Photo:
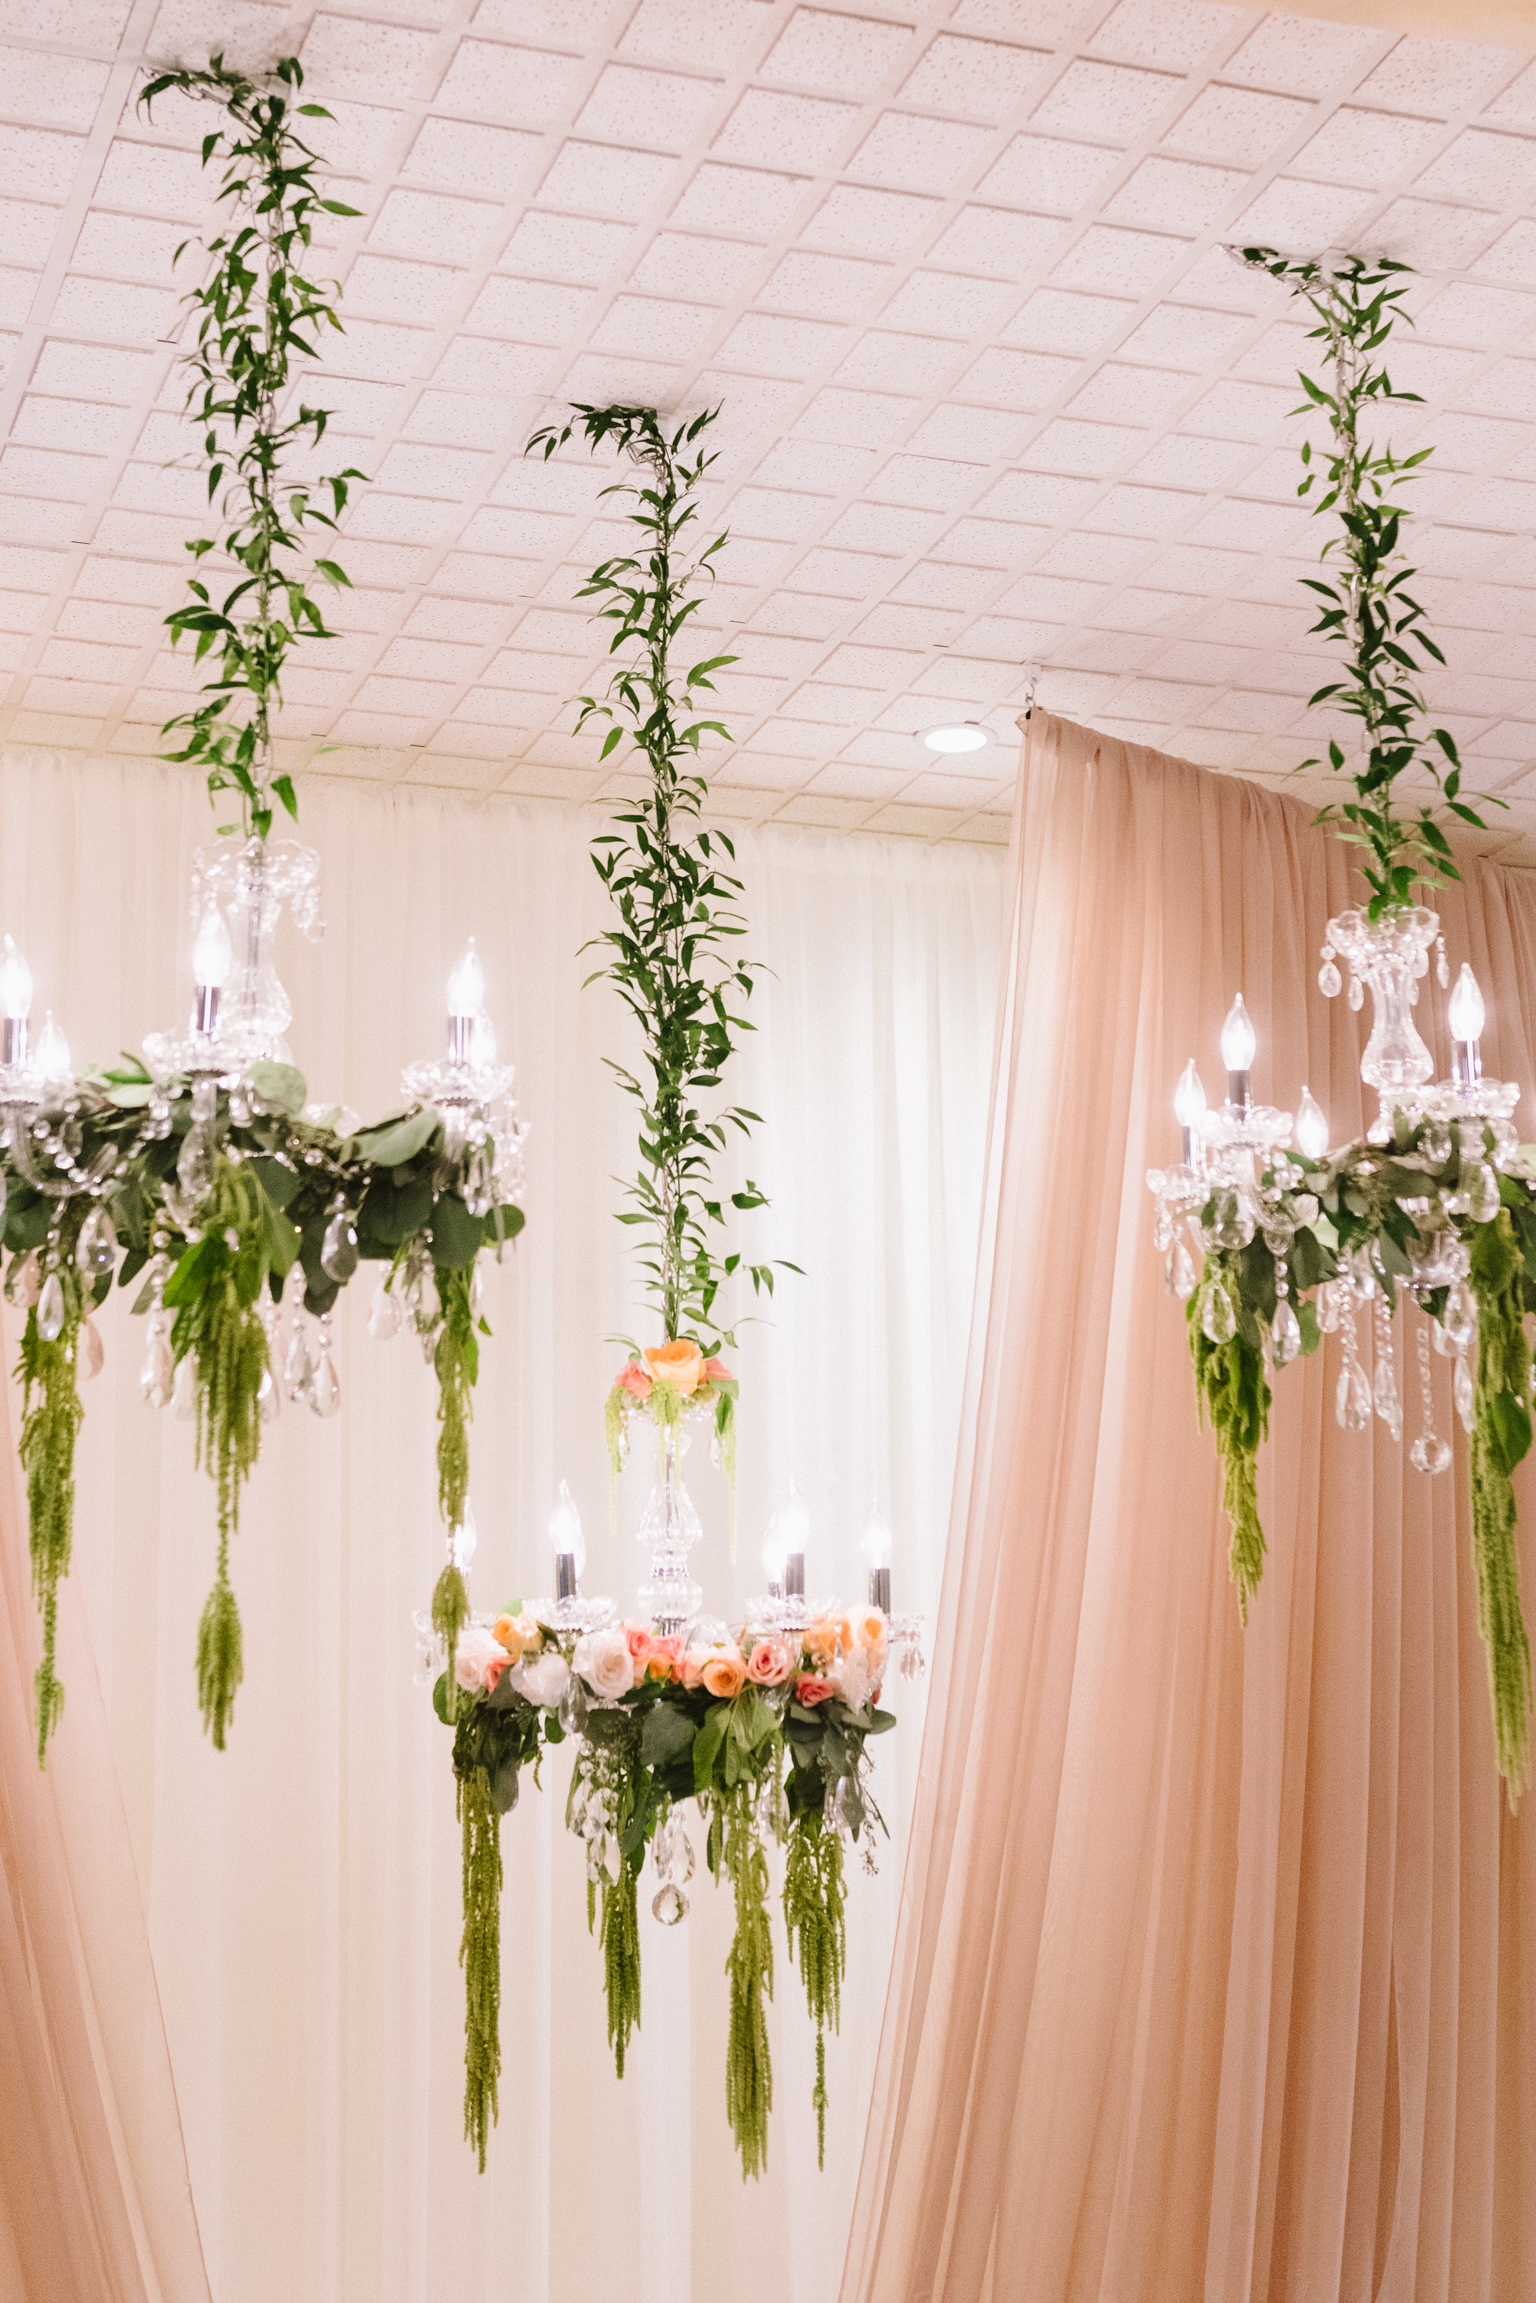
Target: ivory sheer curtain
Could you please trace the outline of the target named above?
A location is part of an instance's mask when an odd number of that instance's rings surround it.
[[[191,1657],[214,1545],[210,1486],[192,1467],[192,1429],[138,1401],[142,1330],[120,1298],[101,1316],[108,1370],[83,1395],[75,1572],[66,1602],[68,1706],[47,1785],[94,1765],[107,1807],[118,1771],[119,1838],[76,1824],[75,1894],[101,1871],[79,1932],[94,1942],[105,1894],[135,1983],[131,2035],[153,2079],[157,1982],[208,2280],[217,2303],[416,2303],[491,2284],[525,2303],[701,2297],[754,2262],[808,2303],[836,2294],[890,1955],[925,1690],[901,1685],[878,1779],[893,1835],[877,1878],[852,1875],[844,2033],[831,2047],[827,2173],[816,2173],[811,2047],[798,1978],[780,1956],[772,2012],[776,2104],[767,2179],[743,2187],[723,2119],[729,1901],[699,1869],[689,1922],[669,1932],[643,1914],[644,2019],[625,2082],[614,2081],[604,2038],[600,1953],[586,1935],[580,1852],[562,1828],[566,1763],[506,1821],[502,2115],[484,2180],[462,2142],[458,1855],[447,1739],[418,1684],[411,1621],[438,1569],[432,1379],[412,1344],[365,1336],[366,1290],[337,1316],[343,1412],[330,1424],[286,1408],[249,1489],[234,1564],[248,1657],[228,1754],[212,1753],[197,1720]],[[812,1585],[860,1591],[858,1534],[872,1493],[893,1520],[897,1603],[933,1611],[950,1492],[981,1202],[1003,878],[999,851],[749,831],[738,842],[763,982],[737,1092],[766,1118],[742,1165],[772,1196],[752,1242],[806,1267],[742,1339],[741,1548],[730,1562],[722,1482],[703,1464],[693,1479],[708,1530],[700,1577],[720,1611],[759,1586],[763,1517],[793,1476],[813,1514]],[[283,927],[278,962],[297,1009],[291,1044],[315,1095],[343,1097],[366,1117],[397,1107],[399,1067],[441,1041],[445,971],[468,933],[478,936],[499,1034],[530,1121],[528,1230],[491,1284],[473,1447],[480,1603],[550,1587],[546,1524],[557,1479],[569,1478],[587,1526],[590,1585],[627,1601],[639,1579],[637,1471],[625,1472],[619,1533],[610,1534],[600,1412],[620,1333],[639,1320],[612,1178],[633,1167],[633,1127],[601,1059],[625,1053],[614,1004],[575,955],[604,914],[585,851],[595,821],[564,810],[312,781],[302,831],[321,850],[329,935],[314,948]],[[189,997],[186,871],[210,820],[200,785],[161,768],[12,753],[0,760],[0,910],[79,1057],[106,1056],[180,1014]],[[12,1639],[10,1753],[33,1657],[15,1483],[3,1487]],[[163,2303],[203,2303],[190,2211],[169,2200]],[[142,2121],[178,2152],[167,2082]],[[142,1907],[154,1964],[130,1957]],[[20,1315],[4,1308],[8,1364]]]
[[[855,2303],[1515,2303],[1536,2277],[1536,1799],[1512,1820],[1496,1780],[1470,1558],[1464,1439],[1451,1476],[1425,1480],[1384,1432],[1341,1433],[1332,1414],[1339,1343],[1281,1375],[1259,1482],[1269,1564],[1243,1634],[1227,1577],[1214,1450],[1197,1421],[1180,1307],[1164,1294],[1143,1175],[1173,1153],[1170,1091],[1192,1050],[1211,1076],[1218,1025],[1239,987],[1259,1028],[1255,1094],[1287,1105],[1310,1083],[1340,1140],[1360,1128],[1362,1019],[1314,990],[1324,921],[1348,901],[1346,856],[1293,801],[1036,714],[1027,727],[1004,933],[1008,947],[983,1259],[933,1682],[896,1956],[842,2296]],[[1488,997],[1487,1069],[1521,1083],[1528,1129],[1536,1074],[1536,880],[1476,865],[1439,903],[1452,955],[1469,957]],[[1536,1619],[1536,1476],[1518,1477],[1527,1619]],[[1429,982],[1418,1020],[1446,1070],[1443,1003]],[[1436,1429],[1453,1430],[1447,1362],[1433,1358]],[[1409,1418],[1418,1408],[1412,1322],[1403,1363]]]

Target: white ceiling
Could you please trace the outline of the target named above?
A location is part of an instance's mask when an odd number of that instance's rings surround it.
[[[609,785],[568,706],[599,663],[576,583],[623,532],[598,515],[602,472],[574,453],[547,466],[520,456],[531,426],[567,398],[725,403],[709,516],[732,530],[705,638],[740,655],[718,690],[738,744],[713,764],[721,806],[746,816],[957,837],[999,837],[1028,662],[1048,706],[1215,767],[1277,777],[1318,746],[1303,700],[1325,675],[1297,579],[1321,538],[1294,498],[1298,332],[1279,289],[1236,268],[1222,241],[1389,250],[1422,269],[1394,379],[1425,395],[1397,436],[1438,446],[1418,493],[1420,589],[1449,662],[1431,696],[1509,812],[1488,846],[1536,863],[1536,67],[1520,52],[1190,0],[836,0],[335,0],[321,9],[236,0],[4,0],[0,41],[0,739],[146,753],[194,681],[161,640],[203,498],[179,410],[171,250],[211,209],[195,152],[207,112],[166,103],[148,125],[132,104],[144,60],[260,59],[299,46],[341,195],[365,212],[325,254],[347,289],[325,391],[345,459],[369,472],[341,554],[357,589],[287,681],[286,734],[333,773],[584,800]],[[1001,744],[947,765],[919,749],[914,731],[954,713],[984,718]]]

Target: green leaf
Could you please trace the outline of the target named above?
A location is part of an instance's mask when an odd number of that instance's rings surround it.
[[[250,1083],[261,1103],[271,1110],[293,1118],[301,1115],[307,1098],[307,1088],[303,1074],[291,1065],[259,1060],[250,1067],[249,1077]]]
[[[693,1774],[696,1793],[708,1789],[713,1781],[715,1764],[725,1740],[729,1715],[729,1704],[717,1703],[708,1712],[693,1744]]]
[[[430,1228],[434,1264],[442,1268],[455,1269],[471,1266],[485,1239],[484,1218],[471,1215],[463,1200],[455,1192],[440,1194],[433,1207]]]
[[[425,1149],[439,1131],[441,1123],[436,1109],[429,1105],[402,1116],[381,1122],[359,1132],[351,1141],[355,1156],[368,1160],[376,1167],[393,1169],[405,1165]]]
[[[648,1711],[641,1731],[640,1756],[643,1764],[653,1769],[663,1768],[692,1751],[698,1731],[692,1718],[675,1702],[657,1700]]]

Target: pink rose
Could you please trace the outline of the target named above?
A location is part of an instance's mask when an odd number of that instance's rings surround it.
[[[647,1659],[647,1677],[664,1683],[675,1679],[679,1676],[683,1660],[684,1646],[682,1635],[670,1635],[652,1641]]]
[[[717,1358],[711,1357],[704,1362],[701,1374],[701,1382],[713,1383],[733,1380],[730,1370]]]
[[[513,1661],[511,1655],[505,1653],[491,1658],[484,1666],[483,1685],[487,1692],[494,1691],[503,1673]]]
[[[784,1650],[776,1641],[762,1640],[754,1646],[747,1663],[747,1679],[757,1685],[774,1686],[781,1684],[788,1676],[790,1665]]]
[[[623,1626],[629,1654],[635,1667],[636,1681],[644,1677],[644,1668],[651,1652],[653,1641],[648,1627],[639,1623],[627,1623]]]
[[[631,1360],[624,1368],[616,1380],[616,1388],[620,1388],[642,1403],[647,1399],[652,1388],[652,1378],[639,1361]]]
[[[695,1689],[701,1684],[706,1651],[692,1650],[685,1652],[681,1660],[680,1675],[682,1685],[688,1689]]]
[[[827,1701],[835,1691],[827,1679],[803,1673],[797,1680],[795,1688],[795,1700],[803,1706],[810,1707]]]

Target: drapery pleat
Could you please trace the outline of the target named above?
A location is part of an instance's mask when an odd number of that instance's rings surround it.
[[[1395,1326],[1407,1435],[1344,1433],[1334,1419],[1339,1339],[1281,1374],[1258,1487],[1270,1557],[1244,1633],[1228,1580],[1213,1442],[1198,1426],[1181,1306],[1165,1293],[1144,1174],[1178,1156],[1170,1093],[1192,1052],[1219,1092],[1216,1034],[1239,989],[1259,1030],[1255,1096],[1291,1109],[1308,1083],[1341,1142],[1363,1126],[1359,1059],[1370,1020],[1315,989],[1325,920],[1351,900],[1347,855],[1297,802],[1035,713],[1026,727],[1011,867],[985,1233],[935,1668],[892,1980],[843,2288],[844,2303],[1493,2303],[1536,2294],[1536,1800],[1511,1819],[1496,1774],[1472,1568],[1465,1442],[1452,1414],[1449,1362],[1428,1359],[1435,1429],[1456,1439],[1455,1469],[1429,1480],[1407,1464],[1420,1416],[1419,1315],[1406,1306]],[[1536,1122],[1536,880],[1475,864],[1438,901],[1454,966],[1470,958],[1488,1000],[1485,1067],[1522,1085],[1525,1128]],[[1518,1475],[1527,1617],[1536,1620],[1536,1476]],[[1429,977],[1417,1021],[1446,1073],[1445,1000]]]
[[[37,1765],[29,1696],[39,1645],[6,1388],[0,1383],[0,1994],[0,2296],[4,2303],[208,2303],[209,2296],[139,1883],[91,1649],[75,1588],[60,1591],[58,1649],[69,1701],[44,1774]]]

